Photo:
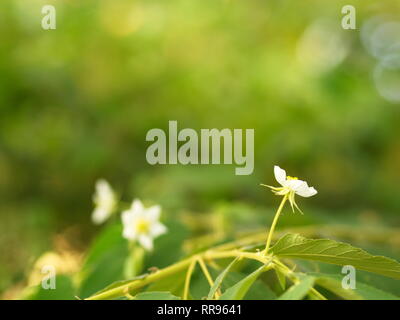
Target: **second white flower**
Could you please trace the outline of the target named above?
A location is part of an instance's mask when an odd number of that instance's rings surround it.
[[[122,213],[123,233],[123,237],[132,241],[137,241],[145,249],[149,251],[153,250],[153,240],[157,237],[167,232],[167,228],[159,220],[161,212],[161,207],[157,205],[147,208],[144,207],[141,201],[136,199],[132,203],[131,208]]]

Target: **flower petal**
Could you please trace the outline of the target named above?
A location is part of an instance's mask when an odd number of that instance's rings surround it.
[[[135,213],[130,209],[131,210],[126,210],[122,212],[121,216],[123,227],[123,237],[129,240],[135,240],[137,237],[137,235],[135,227],[135,223],[134,221],[136,220]]]
[[[167,232],[167,230],[166,226],[159,222],[156,222],[155,224],[154,222],[150,229],[150,235],[154,238],[159,236]]]
[[[116,206],[116,197],[111,187],[106,180],[101,179],[96,182],[95,193],[93,197],[94,205],[95,203],[95,208],[92,214],[92,220],[95,224],[99,224],[105,222],[111,215],[114,211]]]
[[[144,207],[142,203],[139,199],[134,199],[131,206],[131,210],[136,214],[141,215],[144,210]]]
[[[303,190],[304,188],[308,188],[308,186],[306,182],[302,180],[294,179],[292,180],[287,180],[286,183],[286,187],[287,187],[296,192],[299,190]]]
[[[129,225],[131,225],[135,217],[133,211],[131,210],[126,210],[122,212],[121,217],[122,221],[124,226]]]
[[[285,186],[286,182],[287,174],[286,176],[286,171],[282,169],[278,166],[275,165],[274,168],[274,172],[275,178],[278,182],[279,183],[283,186]]]
[[[296,195],[297,194],[303,197],[309,197],[313,196],[318,193],[317,190],[313,187],[308,187],[307,183],[306,186],[307,187],[302,187],[302,188],[296,191]]]
[[[101,207],[96,207],[92,214],[92,220],[94,224],[100,224],[106,221],[107,220],[111,213],[107,208]]]
[[[151,207],[147,209],[146,210],[146,217],[151,221],[158,221],[160,216],[161,211],[161,207],[158,205],[156,205]]]
[[[100,195],[105,195],[111,193],[112,193],[112,191],[111,187],[107,181],[103,179],[99,179],[96,183],[95,189],[96,187],[96,192]]]
[[[130,226],[124,226],[123,233],[123,237],[129,240],[136,240],[138,236],[138,234],[136,232],[134,227]]]
[[[153,240],[150,236],[146,235],[140,235],[138,239],[139,243],[141,244],[143,248],[149,251],[151,251],[153,248]]]

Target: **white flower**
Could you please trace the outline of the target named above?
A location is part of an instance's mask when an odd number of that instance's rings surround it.
[[[286,171],[282,169],[278,166],[274,166],[274,173],[276,180],[280,183],[282,187],[274,187],[266,185],[262,185],[271,188],[273,192],[277,195],[281,195],[286,196],[290,203],[294,212],[294,206],[301,212],[295,201],[295,194],[304,197],[310,197],[317,194],[317,190],[313,187],[309,187],[306,181],[300,180],[295,177],[291,177],[286,175]]]
[[[94,195],[93,200],[95,204],[95,208],[92,214],[92,221],[96,224],[100,224],[106,221],[111,215],[115,211],[117,204],[117,199],[115,193],[111,187],[108,182],[103,179],[101,179],[96,182],[96,190]]]
[[[123,237],[129,240],[137,240],[143,248],[149,251],[153,250],[153,239],[167,232],[167,228],[161,223],[159,221],[161,211],[161,207],[157,205],[147,208],[144,207],[141,201],[136,199],[133,202],[130,209],[125,211],[122,213],[123,231]]]

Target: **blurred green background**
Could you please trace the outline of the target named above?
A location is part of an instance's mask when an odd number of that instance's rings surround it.
[[[0,292],[22,283],[36,258],[45,251],[60,247],[83,252],[99,228],[92,225],[90,218],[95,180],[105,177],[128,202],[134,197],[160,203],[171,218],[187,211],[199,215],[223,208],[257,207],[260,220],[267,221],[278,200],[258,183],[275,184],[271,168],[277,164],[316,187],[319,192],[318,197],[298,201],[306,214],[322,215],[337,223],[351,220],[355,224],[400,226],[400,101],[396,96],[400,91],[400,32],[395,22],[400,20],[400,4],[397,0],[379,1],[351,0],[357,11],[357,30],[343,30],[341,8],[350,1],[309,1],[164,0],[1,0],[0,8]],[[179,128],[255,128],[255,170],[251,176],[235,176],[233,165],[187,166],[177,165],[151,166],[146,161],[146,132],[153,128],[167,129],[169,120],[178,120]],[[57,29],[45,31],[41,27],[41,7],[46,4],[55,5],[57,12]]]

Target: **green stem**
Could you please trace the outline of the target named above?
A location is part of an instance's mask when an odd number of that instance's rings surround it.
[[[121,286],[99,293],[87,298],[87,300],[101,300],[112,299],[120,297],[125,295],[130,291],[141,288],[149,284],[164,278],[181,271],[188,267],[192,261],[192,256],[191,258],[183,260],[179,262],[149,275],[143,279],[135,280],[131,282]]]
[[[121,286],[107,290],[107,291],[99,293],[87,298],[87,300],[101,300],[112,299],[124,296],[131,291],[141,288],[149,284],[182,271],[189,267],[194,261],[199,261],[199,259],[211,260],[214,259],[220,259],[232,257],[246,258],[258,261],[267,264],[272,260],[264,256],[259,253],[245,252],[239,250],[223,251],[214,251],[210,250],[193,256],[155,272],[142,279],[138,279]]]
[[[284,206],[288,198],[288,197],[287,193],[283,198],[277,211],[273,220],[271,227],[269,231],[265,249],[264,252],[265,255],[268,254],[268,250],[269,250],[272,237],[278,220]]]
[[[187,300],[189,295],[189,290],[191,278],[192,275],[197,261],[195,260],[193,260],[189,266],[187,272],[185,282],[183,297],[183,300]]]

